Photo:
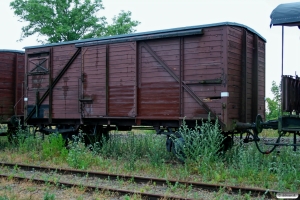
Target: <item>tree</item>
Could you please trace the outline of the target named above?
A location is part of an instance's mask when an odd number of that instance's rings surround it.
[[[46,41],[38,40],[38,42],[47,43],[53,43],[67,41],[111,35],[131,33],[137,31],[133,29],[141,23],[131,19],[131,12],[120,11],[122,12],[113,18],[113,23],[109,26],[105,17],[98,17],[97,15],[100,10],[104,9],[102,2],[102,0],[15,0],[10,3],[10,7],[14,10],[14,14],[20,18],[20,21],[28,22],[28,25],[22,27],[22,34],[20,40],[35,34],[46,37]]]
[[[118,16],[114,16],[113,20],[113,24],[107,26],[107,35],[116,35],[120,34],[131,33],[135,31],[133,28],[135,27],[137,22],[131,20],[131,12],[126,12],[122,10],[119,14]]]
[[[266,120],[278,119],[281,109],[281,98],[280,85],[277,86],[275,81],[272,81],[272,85],[271,90],[274,96],[272,100],[271,98],[266,98],[267,104]]]

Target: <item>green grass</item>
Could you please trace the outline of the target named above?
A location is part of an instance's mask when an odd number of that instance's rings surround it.
[[[151,176],[170,179],[176,179],[214,183],[221,183],[231,185],[259,187],[283,191],[300,192],[300,151],[295,152],[289,147],[282,148],[280,154],[273,153],[268,155],[261,154],[256,148],[254,143],[247,145],[237,145],[225,153],[218,152],[220,143],[223,139],[220,135],[219,127],[214,123],[209,121],[194,129],[190,129],[184,124],[179,131],[186,142],[184,147],[180,146],[176,148],[182,152],[178,156],[184,155],[185,164],[167,164],[178,159],[171,153],[166,151],[165,142],[165,137],[149,133],[142,135],[136,131],[124,133],[122,137],[112,134],[109,140],[86,147],[83,143],[81,135],[77,137],[70,143],[68,151],[65,147],[63,139],[59,134],[54,134],[47,137],[43,141],[40,136],[35,138],[30,134],[22,132],[21,136],[15,144],[9,144],[4,140],[0,140],[4,146],[1,150],[0,161],[31,163],[29,164],[34,164],[67,166],[79,169],[87,169],[105,171],[113,173],[125,173],[129,174]],[[203,134],[199,135],[199,129]]]

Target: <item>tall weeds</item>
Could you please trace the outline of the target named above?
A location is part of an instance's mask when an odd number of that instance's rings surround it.
[[[18,128],[15,135],[13,137],[12,141],[11,141],[13,146],[17,148],[20,152],[24,153],[27,152],[32,152],[39,151],[41,148],[41,143],[40,139],[42,138],[37,137],[35,138],[33,134],[29,134],[31,133],[26,129],[25,130],[20,127],[18,127]]]
[[[99,155],[104,156],[102,157],[117,159],[121,159],[125,160],[129,162],[128,168],[133,169],[135,168],[135,164],[136,160],[148,160],[152,166],[159,166],[166,160],[170,158],[170,153],[166,152],[165,145],[165,137],[163,138],[152,133],[144,135],[136,134],[132,132],[128,132],[128,133],[120,135],[116,133],[117,134],[111,134],[110,138],[107,142],[103,142],[101,147],[97,144],[93,145],[91,149],[97,150]]]
[[[42,143],[42,155],[44,159],[50,159],[54,157],[60,157],[63,159],[65,159],[68,153],[66,148],[65,147],[65,142],[61,134],[57,133],[52,133],[54,134],[50,134],[48,138]]]
[[[200,127],[196,121],[196,126],[192,128],[188,128],[184,120],[182,125],[178,131],[180,137],[172,137],[174,145],[174,152],[179,159],[186,162],[213,162],[219,159],[219,154],[222,147],[222,143],[224,139],[217,121],[216,120],[214,124],[209,118],[206,122],[203,121]]]
[[[80,169],[87,169],[93,161],[93,155],[90,153],[89,148],[86,147],[84,142],[84,138],[82,134],[81,133],[77,136],[73,135],[73,138],[71,142],[70,140],[69,147],[69,151],[67,157],[67,162],[69,165],[69,166]]]

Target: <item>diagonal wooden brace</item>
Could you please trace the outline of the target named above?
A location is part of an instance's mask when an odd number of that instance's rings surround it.
[[[180,78],[166,65],[162,59],[160,59],[158,55],[153,51],[149,45],[144,42],[141,42],[141,46],[143,46],[156,60],[179,84],[180,82]],[[196,102],[200,105],[209,113],[211,113],[211,116],[216,118],[217,120],[218,118],[214,112],[194,93],[188,85],[187,86],[183,80],[182,82],[182,86],[192,97]],[[220,119],[219,122],[222,126],[226,126],[225,125]]]
[[[31,117],[32,117],[36,110],[36,107],[39,107],[47,97],[49,95],[50,91],[51,90],[52,90],[68,69],[69,68],[80,53],[81,52],[81,48],[78,48],[77,50],[68,62],[55,79],[44,94],[40,99],[38,103],[37,101],[37,106],[33,107],[33,108],[29,114],[27,116],[25,120],[26,123]]]

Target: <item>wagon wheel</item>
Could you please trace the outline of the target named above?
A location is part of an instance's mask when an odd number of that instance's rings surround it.
[[[73,142],[77,140],[76,137],[79,137],[79,131],[77,130],[73,130],[75,131],[71,131],[63,133],[62,132],[62,136],[65,141],[65,143],[68,147],[69,142]],[[81,139],[80,137],[79,139]]]
[[[183,138],[181,137],[174,139],[167,138],[167,143],[170,142],[171,142],[171,151],[180,162],[185,162],[186,158],[186,156],[183,149],[184,148],[184,144],[185,142]]]
[[[7,136],[9,143],[15,144],[24,143],[27,138],[32,136],[31,135],[30,132],[25,128],[27,127],[21,126],[17,126],[17,127],[10,124],[8,125]]]
[[[107,128],[103,128],[103,126],[97,125],[88,125],[84,126],[79,127],[84,134],[85,143],[86,145],[91,144],[95,144],[93,143],[99,142],[100,144],[104,142],[107,142],[109,138],[109,129]]]
[[[17,117],[16,116],[12,116],[10,119],[9,123],[7,125],[7,134],[8,142],[12,144],[17,144],[18,141],[17,136],[18,126],[19,122]]]
[[[234,140],[233,136],[228,135],[230,134],[224,134],[223,132],[224,137],[224,141],[223,139],[221,146],[222,144],[222,146],[218,152],[218,153],[223,152],[225,152],[231,149],[234,145]]]
[[[18,127],[20,123],[20,119],[16,116],[15,115],[11,117],[10,120],[11,125],[15,127]]]
[[[8,125],[7,134],[8,142],[12,144],[17,144],[18,140],[17,135],[17,127],[11,126],[13,125]]]

